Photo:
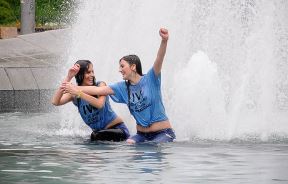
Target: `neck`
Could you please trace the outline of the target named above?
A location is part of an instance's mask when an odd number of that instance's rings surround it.
[[[129,79],[130,83],[134,85],[138,83],[140,81],[141,77],[139,74],[134,75],[136,76],[131,77],[131,79]]]

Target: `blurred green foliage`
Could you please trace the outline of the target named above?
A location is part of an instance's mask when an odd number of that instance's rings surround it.
[[[75,18],[73,13],[75,9],[76,5],[76,0],[37,0],[36,7],[36,23],[41,25],[50,24],[62,25],[71,23]]]
[[[77,6],[77,0],[35,0],[36,7],[35,12],[36,26],[47,26],[51,25],[58,26],[62,26],[71,23],[75,18],[74,10]],[[19,26],[21,18],[21,9],[20,0],[0,0],[0,25],[14,25]]]
[[[17,21],[17,17],[15,16],[15,12],[13,10],[13,8],[12,8],[10,3],[8,3],[8,0],[0,0],[0,25],[8,25],[12,23]]]

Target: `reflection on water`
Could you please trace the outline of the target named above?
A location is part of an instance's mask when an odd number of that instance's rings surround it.
[[[127,145],[126,143],[109,143],[105,142],[91,143],[88,139],[90,135],[59,135],[59,114],[55,113],[49,114],[2,114],[0,122],[0,177],[1,183],[97,183],[122,183],[126,182],[139,183],[258,183],[288,183],[287,172],[288,166],[288,143],[284,141],[270,143],[245,141],[239,142],[228,142],[200,140],[192,142],[177,142],[158,145],[152,144]]]

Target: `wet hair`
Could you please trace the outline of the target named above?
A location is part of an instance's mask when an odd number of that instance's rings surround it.
[[[119,60],[120,63],[122,59],[123,60],[127,61],[130,66],[133,64],[137,65],[136,66],[136,73],[140,75],[141,76],[143,76],[141,63],[140,58],[136,55],[127,55],[123,57]],[[131,114],[132,114],[130,98],[130,85],[131,85],[129,80],[125,82],[127,88],[128,96],[128,108]]]
[[[127,56],[123,56],[119,61],[119,63],[122,59],[123,60],[127,61],[129,65],[135,64],[136,66],[136,71],[139,75],[143,76],[141,62],[138,56],[136,55],[125,55]]]
[[[89,66],[89,64],[92,64],[92,62],[88,60],[79,60],[74,64],[78,64],[80,65],[80,69],[78,73],[77,73],[75,77],[76,81],[79,86],[83,83],[84,77],[85,72],[88,70]],[[93,80],[93,85],[96,85],[95,76]]]

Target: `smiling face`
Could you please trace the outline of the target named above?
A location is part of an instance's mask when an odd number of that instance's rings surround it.
[[[93,85],[95,76],[94,74],[93,65],[91,64],[89,64],[87,69],[84,73],[84,77],[83,79],[82,86],[89,86]]]
[[[134,64],[130,65],[128,62],[123,59],[122,59],[119,64],[120,65],[119,67],[119,71],[122,75],[122,78],[125,80],[130,80],[132,76],[132,74],[136,72],[136,65]]]

